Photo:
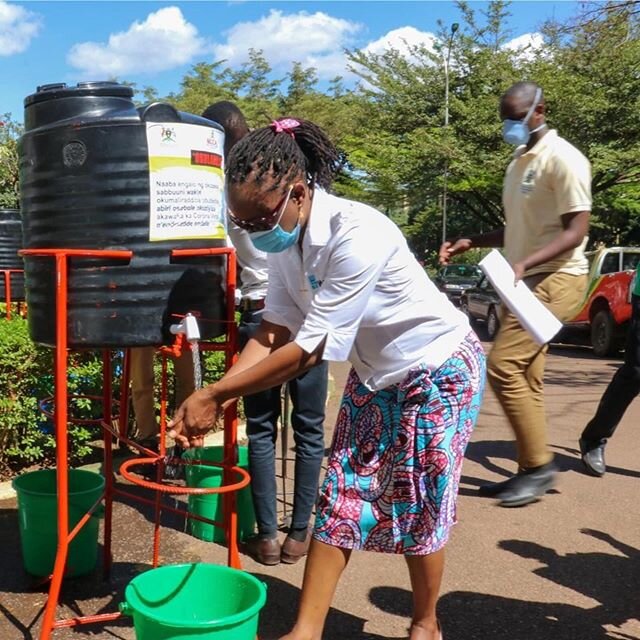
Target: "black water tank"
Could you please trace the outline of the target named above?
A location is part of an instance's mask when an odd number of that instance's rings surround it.
[[[20,213],[18,209],[0,208],[0,270],[23,269],[23,261],[18,255],[18,251],[23,248],[22,241],[22,229]],[[20,273],[12,273],[11,278],[11,301],[24,301],[25,297],[24,284],[24,276]],[[0,301],[5,302],[6,294],[4,273],[0,273]]]
[[[214,337],[224,332],[225,298],[225,258],[170,258],[171,249],[220,247],[226,244],[217,222],[215,235],[205,228],[216,218],[203,211],[209,208],[222,216],[222,129],[207,119],[177,111],[170,105],[161,102],[139,109],[133,104],[131,88],[110,82],[91,82],[69,87],[63,84],[43,86],[25,99],[25,132],[19,144],[22,218],[25,248],[132,249],[132,262],[70,259],[68,332],[70,347],[107,347],[157,345],[170,342],[169,325],[176,321],[176,315],[192,311],[200,314],[202,337]],[[31,337],[38,343],[55,344],[55,308],[53,259],[28,256],[25,261]],[[159,174],[150,175],[150,164],[156,172],[170,166],[172,178],[159,180]],[[152,231],[152,183],[156,206]],[[153,141],[154,157],[150,160],[148,139]],[[196,231],[189,215],[199,218]],[[195,190],[188,188],[196,175]],[[193,239],[195,232],[207,237]]]

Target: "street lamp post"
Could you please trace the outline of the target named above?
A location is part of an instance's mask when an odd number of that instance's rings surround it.
[[[447,45],[447,50],[444,69],[445,73],[445,114],[444,121],[445,133],[449,124],[449,73],[451,49],[454,36],[459,28],[459,23],[452,23],[450,30],[450,34]],[[448,155],[445,160],[443,180],[442,215],[442,242],[445,243],[447,236],[447,191],[448,169]]]

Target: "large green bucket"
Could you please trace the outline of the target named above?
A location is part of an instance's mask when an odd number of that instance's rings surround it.
[[[204,563],[165,566],[145,572],[132,580],[125,589],[125,602],[119,606],[124,615],[132,615],[137,640],[241,640],[255,640],[257,632],[259,613],[266,601],[266,586],[248,573],[223,566]]]
[[[26,571],[35,576],[49,576],[53,571],[57,546],[57,499],[56,472],[53,468],[26,473],[15,478],[12,483],[17,494],[19,523],[23,562]],[[101,475],[88,471],[70,469],[68,478],[69,532],[73,529],[78,522],[99,499],[104,490],[105,480]],[[97,558],[99,521],[97,515],[93,515],[69,544],[66,575],[72,577],[90,573],[95,567]]]
[[[188,503],[188,509],[190,513],[219,522],[223,522],[223,503],[224,499],[222,494],[201,495],[189,496]],[[222,486],[223,474],[222,468],[195,464],[186,464],[186,483],[188,487],[211,488]],[[254,534],[256,522],[251,493],[249,485],[237,493],[238,528],[240,540],[245,540]],[[194,519],[190,519],[190,529],[192,534],[199,539],[221,543],[225,543],[225,533],[223,529]],[[224,458],[223,446],[211,446],[207,447],[189,449],[182,455],[189,459],[221,463]],[[243,469],[248,470],[248,447],[238,447],[238,466]]]

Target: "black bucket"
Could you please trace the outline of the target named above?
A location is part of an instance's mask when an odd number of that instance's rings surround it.
[[[223,186],[222,164],[223,130],[211,121],[179,111],[163,102],[136,109],[131,88],[110,82],[91,82],[68,88],[65,84],[43,86],[25,100],[25,131],[19,146],[23,230],[25,248],[121,249],[134,251],[130,261],[70,258],[68,294],[68,345],[78,347],[109,347],[159,345],[171,341],[169,326],[181,315],[191,311],[200,317],[201,336],[209,338],[224,334],[226,262],[224,258],[171,258],[171,250],[226,246],[222,216]],[[54,260],[28,256],[25,260],[30,329],[34,341],[52,346],[55,342]]]
[[[22,229],[20,213],[17,209],[0,208],[0,270],[20,270],[24,268],[22,259],[18,256],[18,251],[23,248],[22,239]],[[25,300],[24,277],[22,273],[10,273],[11,300],[20,302]],[[0,302],[6,302],[5,274],[0,272]]]

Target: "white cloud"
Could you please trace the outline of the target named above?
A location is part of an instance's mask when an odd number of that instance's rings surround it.
[[[42,26],[42,22],[41,17],[37,14],[27,10],[23,7],[0,0],[0,56],[9,56],[23,52],[28,48],[33,38],[37,36]]]
[[[420,31],[412,26],[406,26],[390,31],[380,38],[370,43],[364,48],[364,52],[379,55],[390,50],[395,50],[405,57],[411,57],[411,49],[415,47],[419,47],[423,46],[430,51],[435,51],[433,46],[436,41],[436,37],[433,33]]]
[[[318,72],[318,76],[325,79],[332,79],[339,75],[346,79],[354,74],[347,68],[348,61],[346,56],[342,50],[329,54],[317,56],[308,56],[304,63],[308,67],[314,67]]]
[[[303,12],[286,15],[281,11],[272,9],[269,14],[254,22],[238,23],[225,33],[226,41],[214,47],[216,59],[226,59],[232,67],[246,61],[249,48],[262,50],[265,57],[274,68],[287,67],[293,61],[317,68],[319,77],[327,79],[339,75],[349,78],[354,75],[348,68],[348,61],[344,53],[344,48],[353,48],[355,38],[363,28],[361,24],[334,17],[322,12],[311,13]],[[362,48],[367,53],[380,54],[392,48],[409,57],[412,46],[424,46],[432,51],[436,37],[432,33],[420,31],[408,25],[391,31]]]
[[[530,33],[526,33],[513,39],[505,44],[503,48],[517,52],[522,57],[528,59],[533,58],[534,55],[544,47],[544,38],[542,34],[538,32],[534,32]]]
[[[317,66],[319,76],[327,78],[345,72],[346,60],[343,54],[343,49],[351,44],[352,38],[363,28],[360,24],[333,17],[323,12],[309,13],[304,11],[294,14],[284,15],[282,11],[272,9],[269,14],[253,22],[243,22],[235,25],[225,33],[226,41],[213,47],[217,59],[226,59],[232,67],[246,61],[249,48],[260,49],[273,67],[286,66],[295,60],[307,66]]]
[[[67,62],[87,75],[102,76],[119,76],[130,73],[151,73],[170,69],[191,62],[195,56],[204,52],[206,48],[206,41],[198,35],[198,28],[186,21],[179,7],[170,6],[149,14],[143,22],[134,22],[127,30],[110,35],[107,43],[95,42],[78,43],[72,47],[67,55]]]

